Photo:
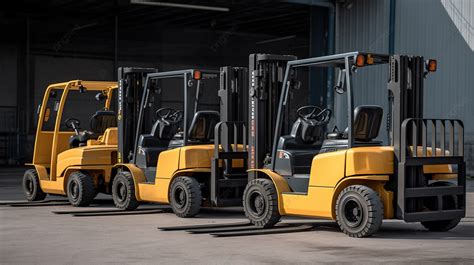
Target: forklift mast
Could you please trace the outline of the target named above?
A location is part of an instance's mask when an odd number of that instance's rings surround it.
[[[389,96],[390,120],[388,124],[389,139],[395,153],[396,199],[397,218],[410,222],[459,219],[465,216],[466,188],[465,179],[464,144],[464,131],[462,121],[454,119],[425,119],[423,113],[423,83],[428,72],[425,68],[427,64],[423,58],[419,56],[393,55],[389,57],[389,80],[388,84]],[[452,185],[436,186],[430,184],[431,176],[427,171],[429,166],[443,166],[451,168],[454,164],[457,168],[457,183]],[[435,209],[428,209],[424,206],[427,200],[434,201]]]
[[[143,84],[147,74],[156,72],[159,70],[151,68],[119,67],[118,72],[118,108],[118,163],[128,163],[131,159],[134,144],[135,134],[140,109],[140,105],[143,89],[144,91]]]
[[[241,205],[241,200],[244,189],[247,183],[246,164],[247,155],[246,148],[246,142],[247,136],[246,123],[248,104],[248,70],[244,67],[234,67],[226,66],[220,68],[220,88],[218,93],[220,104],[220,122],[215,126],[214,141],[214,156],[211,162],[210,197],[210,201],[213,206],[237,206]],[[243,168],[234,169],[232,165],[232,160],[240,160],[244,161]],[[223,161],[223,169],[219,169],[219,161]],[[239,149],[239,145],[242,145],[242,150]]]
[[[268,163],[267,158],[271,153],[272,149],[274,129],[275,129],[279,100],[285,71],[288,61],[297,59],[296,56],[288,55],[258,54],[251,54],[249,58],[249,142],[249,149],[248,164],[249,168],[262,168]],[[257,178],[256,172],[250,172],[248,176],[249,180]]]

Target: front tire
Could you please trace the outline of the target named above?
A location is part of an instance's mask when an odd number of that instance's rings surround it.
[[[378,231],[382,223],[383,217],[383,205],[377,193],[370,188],[362,185],[352,185],[347,187],[339,194],[335,208],[337,222],[340,228],[343,232],[351,237],[361,238],[362,237],[369,237]]]
[[[80,207],[84,207],[90,205],[94,199],[95,191],[93,181],[91,177],[81,172],[74,172],[69,176],[67,184],[67,194],[69,201],[73,206]]]
[[[281,216],[278,209],[278,198],[275,186],[271,180],[267,179],[255,179],[248,183],[244,191],[243,200],[244,209],[246,217],[250,220],[250,222],[257,226],[267,228],[272,227],[280,220]]]
[[[22,182],[23,189],[25,196],[25,198],[29,201],[37,201],[44,200],[47,194],[43,192],[40,186],[39,176],[38,175],[35,169],[30,169],[25,171]]]
[[[193,217],[199,213],[201,207],[202,201],[202,197],[200,185],[198,181],[194,177],[181,176],[175,178],[172,183],[169,195],[170,200],[170,204],[174,213],[179,217],[185,218],[189,217]]]
[[[133,178],[130,172],[122,171],[115,176],[112,186],[112,195],[115,206],[120,209],[127,210],[132,210],[136,209],[139,205],[135,195],[135,190]]]

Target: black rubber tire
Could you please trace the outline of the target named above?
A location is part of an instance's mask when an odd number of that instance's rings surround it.
[[[437,232],[445,232],[450,230],[454,228],[458,225],[461,220],[460,217],[456,219],[446,220],[426,221],[421,223],[424,227],[430,231]],[[443,200],[444,210],[454,209],[458,208],[457,207],[457,201],[455,196],[448,197],[444,195]],[[444,181],[439,181],[433,183],[427,186],[453,186],[454,184]],[[429,209],[435,209],[437,201],[430,200],[425,202],[425,206]]]
[[[174,213],[179,217],[184,218],[193,217],[199,213],[202,203],[202,197],[200,185],[196,179],[192,177],[183,176],[179,176],[174,179],[171,185],[169,193],[170,204]]]
[[[25,171],[22,182],[23,192],[24,190],[25,198],[29,201],[37,201],[44,200],[47,195],[47,194],[43,192],[40,186],[39,176],[38,175],[35,169],[30,169]]]
[[[66,193],[69,201],[73,206],[80,207],[85,207],[91,204],[94,198],[95,192],[93,181],[91,177],[81,172],[73,172],[69,177],[67,183]]]
[[[122,171],[118,172],[113,181],[112,186],[112,196],[114,203],[115,207],[120,209],[127,210],[132,210],[136,209],[139,205],[139,203],[136,198],[135,193],[135,188],[133,178],[130,172]]]
[[[459,219],[445,220],[431,221],[421,222],[421,223],[424,227],[430,231],[435,232],[445,232],[450,230],[454,228],[458,225],[461,220],[461,219],[457,218]]]
[[[369,237],[378,231],[382,223],[384,211],[382,201],[376,192],[372,189],[366,186],[360,185],[352,185],[345,188],[339,195],[335,205],[336,219],[339,226],[343,232],[351,237],[361,238],[364,237]]]
[[[280,220],[281,216],[278,209],[278,195],[274,183],[268,179],[254,179],[248,183],[244,191],[243,198],[243,204],[246,217],[255,225],[260,227],[269,228],[274,226]]]

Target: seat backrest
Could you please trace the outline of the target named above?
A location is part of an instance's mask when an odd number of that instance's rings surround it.
[[[300,118],[298,118],[293,125],[291,131],[290,135],[298,142],[301,142],[307,144],[311,144],[321,139],[322,134],[322,130],[321,126],[315,125],[308,121],[306,121]]]
[[[354,128],[353,132],[355,140],[362,141],[370,141],[374,139],[378,136],[383,116],[383,108],[379,106],[371,105],[359,105],[354,111]]]
[[[117,127],[117,120],[116,115],[114,111],[104,110],[98,110],[92,117],[90,123],[90,130],[95,134],[96,134],[100,135],[104,133],[107,128],[113,127]]]
[[[192,121],[190,127],[188,134],[188,139],[196,141],[208,142],[214,139],[214,129],[216,124],[220,121],[220,117],[219,112],[215,111],[197,111],[194,116]]]

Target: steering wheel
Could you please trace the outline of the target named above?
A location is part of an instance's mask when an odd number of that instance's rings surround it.
[[[331,117],[332,111],[328,108],[322,108],[318,106],[311,105],[307,105],[299,108],[296,113],[297,113],[298,117],[306,121],[319,126],[328,124]]]
[[[66,119],[64,123],[65,123],[66,127],[74,130],[77,135],[79,135],[79,131],[78,131],[80,128],[80,121],[78,119],[74,118],[70,118]]]
[[[156,114],[157,118],[164,122],[167,125],[176,124],[182,121],[183,117],[183,113],[182,111],[171,108],[165,107],[166,108],[161,108],[156,111]]]

